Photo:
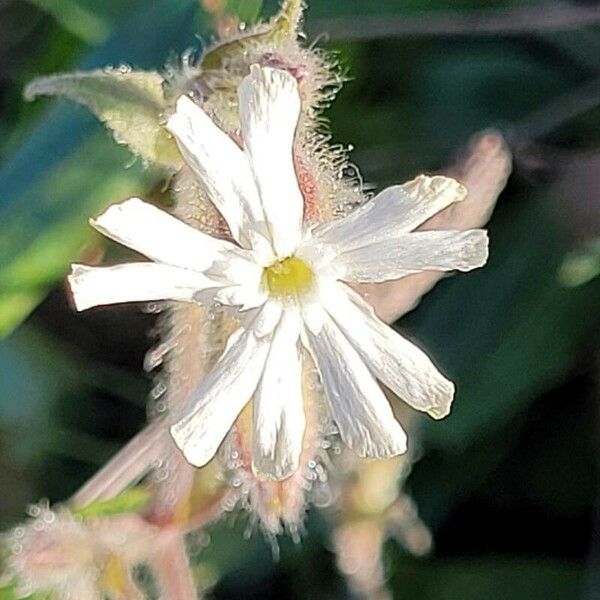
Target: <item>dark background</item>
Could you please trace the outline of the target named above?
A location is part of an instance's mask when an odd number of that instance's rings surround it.
[[[387,542],[384,560],[395,599],[427,600],[600,598],[600,498],[598,488],[598,369],[600,218],[597,183],[600,179],[600,9],[596,2],[314,0],[306,16],[310,40],[328,30],[320,45],[335,51],[350,79],[329,112],[334,141],[357,148],[351,155],[367,181],[378,188],[448,164],[474,133],[491,127],[503,132],[514,155],[514,171],[490,224],[491,258],[486,269],[442,282],[401,325],[424,345],[457,384],[459,393],[450,419],[422,423],[422,456],[406,483],[435,538],[432,555],[414,560],[394,541]],[[9,335],[0,343],[0,522],[5,528],[23,518],[25,504],[46,497],[55,502],[68,496],[142,426],[150,381],[142,372],[143,355],[151,345],[155,315],[141,313],[138,307],[117,307],[76,316],[67,305],[62,277],[81,247],[92,253],[99,240],[89,237],[86,220],[104,200],[160,188],[160,182],[118,146],[82,108],[50,101],[23,102],[21,89],[36,75],[126,62],[140,68],[161,68],[168,56],[210,39],[211,19],[193,0],[0,0],[0,329]],[[281,562],[273,564],[268,546],[257,533],[250,542],[241,539],[242,524],[216,526],[211,547],[199,558],[209,573],[223,578],[214,591],[217,598],[344,598],[350,595],[335,568],[326,519],[312,511],[308,519],[308,535],[300,547],[283,540]],[[246,17],[256,13],[260,2],[232,2]],[[263,14],[272,14],[275,3],[266,1]],[[546,26],[549,13],[557,18],[552,27]]]

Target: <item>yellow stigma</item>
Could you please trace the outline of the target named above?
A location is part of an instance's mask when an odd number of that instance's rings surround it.
[[[275,297],[296,296],[300,295],[308,291],[312,287],[313,281],[313,273],[307,264],[299,258],[294,257],[290,257],[276,262],[269,267],[265,268],[263,278],[267,289],[270,294]]]

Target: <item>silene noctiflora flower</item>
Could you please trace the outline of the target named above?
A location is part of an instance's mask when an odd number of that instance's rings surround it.
[[[207,544],[206,526],[237,508],[249,511],[248,533],[258,524],[276,549],[276,536],[285,530],[298,541],[307,504],[331,507],[332,546],[354,592],[365,595],[385,586],[382,545],[391,534],[418,555],[430,548],[430,535],[402,486],[415,454],[407,451],[407,437],[395,414],[410,433],[414,425],[393,396],[436,419],[448,415],[455,389],[420,349],[382,321],[405,314],[445,272],[468,271],[487,261],[488,237],[480,227],[487,221],[510,169],[510,159],[498,134],[483,135],[458,173],[472,191],[450,177],[422,175],[368,198],[344,148],[332,144],[320,115],[342,85],[339,70],[328,54],[304,42],[302,31],[303,0],[286,0],[270,21],[229,32],[197,56],[189,51],[163,71],[139,71],[125,66],[36,78],[26,89],[25,96],[62,95],[88,107],[134,154],[155,167],[155,182],[167,171],[173,203],[170,214],[136,197],[111,206],[91,222],[102,234],[150,259],[111,266],[74,265],[69,280],[76,309],[127,302],[148,302],[164,313],[158,320],[160,342],[146,356],[145,369],[161,367],[150,399],[150,421],[70,498],[54,509],[42,503],[29,513],[33,518],[10,534],[6,580],[22,596],[37,591],[58,599],[145,598],[150,588],[163,600],[192,600],[210,584],[210,569],[201,575],[191,551]],[[352,453],[335,439],[337,433]]]
[[[424,352],[379,319],[371,307],[352,287],[356,284],[386,282],[424,271],[466,271],[482,266],[488,258],[488,236],[484,230],[441,231],[416,229],[437,213],[466,196],[467,190],[451,177],[421,176],[407,184],[391,187],[337,219],[321,223],[313,214],[308,187],[319,184],[319,171],[311,172],[298,159],[307,136],[296,135],[305,109],[299,80],[305,76],[272,60],[253,64],[238,86],[239,129],[224,128],[198,96],[180,95],[167,124],[188,166],[226,224],[229,233],[216,238],[135,197],[109,208],[91,223],[105,235],[152,260],[99,268],[74,264],[69,280],[77,309],[117,303],[160,300],[223,306],[237,323],[219,359],[183,403],[169,414],[171,435],[189,463],[201,467],[211,460],[245,406],[252,402],[252,469],[260,476],[281,481],[298,471],[305,438],[305,372],[316,366],[328,414],[346,445],[362,457],[387,458],[406,452],[406,434],[394,416],[379,381],[415,409],[440,419],[449,413],[455,386],[441,374]],[[342,206],[346,198],[335,199]]]

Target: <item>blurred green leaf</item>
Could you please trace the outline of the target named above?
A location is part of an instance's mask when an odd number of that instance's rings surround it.
[[[391,583],[393,587],[398,592],[397,599],[425,600],[559,600],[583,598],[585,574],[583,566],[566,562],[537,560],[520,556],[507,558],[471,558],[460,560],[413,561],[400,559],[398,567],[394,570]]]
[[[163,174],[137,166],[127,169],[128,155],[99,130],[92,118],[73,108],[61,107],[50,112],[41,124],[6,162],[0,175],[0,335],[6,335],[34,308],[57,278],[64,276],[70,261],[74,260],[83,246],[92,239],[92,231],[87,224],[88,219],[110,203],[133,194],[141,195],[162,178]],[[140,67],[152,69],[162,65],[170,52],[183,50],[194,43],[194,35],[198,30],[198,6],[195,0],[159,0],[149,7],[147,3],[107,42],[92,52],[80,65],[81,69],[90,70],[125,61]]]
[[[422,513],[432,526],[441,522],[461,498],[466,497],[490,475],[514,444],[513,437],[495,435],[526,411],[534,399],[560,382],[572,368],[600,325],[600,316],[589,308],[600,303],[600,285],[592,285],[569,290],[559,285],[555,274],[569,242],[561,224],[549,214],[548,198],[524,199],[521,204],[498,209],[490,225],[490,261],[484,269],[443,282],[424,299],[418,311],[407,316],[402,322],[416,332],[420,343],[430,351],[444,371],[458,386],[452,413],[443,422],[422,421],[422,436],[425,447],[438,452],[423,472],[417,467],[411,479]]]
[[[56,351],[56,347],[48,344],[41,336],[34,334],[30,328],[23,328],[8,340],[4,341],[0,346],[0,379],[3,384],[0,399],[0,421],[3,426],[18,431],[19,436],[23,436],[22,429],[31,434],[23,445],[16,444],[17,439],[12,440],[5,453],[17,460],[24,454],[30,455],[41,449],[36,444],[40,436],[35,433],[39,428],[48,423],[51,403],[66,388],[73,383],[60,375],[73,366],[67,363],[62,355]]]
[[[28,0],[28,1],[49,13],[67,30],[88,43],[99,43],[105,40],[110,33],[110,25],[106,20],[95,11],[90,10],[74,0]]]
[[[25,96],[29,101],[41,95],[52,96],[62,96],[86,106],[112,131],[117,142],[127,144],[131,150],[151,162],[175,168],[181,163],[181,157],[173,138],[169,135],[161,123],[162,115],[166,107],[162,88],[163,78],[156,72],[133,71],[126,67],[115,69],[57,75],[36,79],[25,88]]]
[[[457,397],[451,414],[446,420],[434,423],[426,420],[423,430],[427,443],[458,451],[468,446],[484,432],[498,428],[527,407],[527,403],[558,381],[571,368],[599,320],[600,316],[589,311],[600,299],[600,285],[565,290],[556,280],[556,270],[562,259],[568,240],[561,224],[548,213],[548,198],[524,201],[505,211],[500,207],[490,225],[490,261],[483,270],[442,283],[439,290],[425,299],[422,308],[405,320],[419,329],[419,335],[432,341],[431,352],[440,358],[441,365],[457,384]]]
[[[45,289],[25,289],[13,292],[5,291],[0,291],[0,338],[6,335],[12,331],[16,325],[20,323],[24,317],[32,311],[43,299],[45,295]]]
[[[157,178],[157,174],[139,167],[124,169],[128,157],[123,149],[115,152],[112,142],[99,131],[79,147],[77,153],[69,157],[61,164],[56,164],[51,172],[34,187],[22,195],[19,204],[4,211],[0,231],[0,257],[13,259],[0,264],[0,335],[8,333],[35,305],[54,282],[65,275],[69,264],[94,234],[88,224],[88,219],[110,202],[137,194],[150,186]]]
[[[600,31],[596,28],[580,28],[573,30],[550,32],[538,32],[537,37],[556,47],[576,64],[588,68],[591,76],[596,75],[600,64]]]
[[[36,594],[25,596],[23,596],[17,593],[17,588],[13,585],[9,585],[5,587],[0,587],[0,600],[51,600],[51,597],[45,594]]]
[[[584,244],[582,248],[573,251],[568,254],[559,268],[558,274],[558,278],[561,283],[568,287],[575,287],[586,284],[600,275],[600,238],[596,238]]]
[[[103,42],[126,20],[148,7],[148,0],[129,0],[125,3],[121,0],[81,0],[26,0],[52,16],[62,28],[89,44],[97,44]]]
[[[497,8],[510,6],[515,4],[509,0],[456,0],[450,4],[445,0],[429,0],[425,2],[421,0],[404,0],[400,2],[396,0],[377,0],[377,2],[366,2],[362,0],[345,0],[341,1],[321,0],[311,0],[307,2],[309,11],[308,15],[310,19],[344,17],[353,17],[359,20],[361,16],[382,16],[414,14],[433,14],[442,11],[446,14],[453,13],[460,15],[461,11],[470,9]],[[270,7],[279,0],[269,0],[266,4]]]
[[[261,583],[292,568],[301,580],[304,573],[314,572],[315,562],[323,567],[323,547],[328,546],[331,532],[330,523],[322,513],[313,510],[307,515],[305,525],[310,534],[303,538],[300,545],[288,535],[281,535],[276,539],[261,535],[260,531],[250,515],[243,514],[233,522],[222,519],[212,524],[206,529],[211,538],[211,542],[198,557],[201,564],[220,576],[220,580],[215,596],[221,598],[246,596],[248,589],[260,588]],[[319,594],[315,597],[308,594],[308,582],[299,596],[303,598],[321,598],[328,597],[322,593],[323,580],[313,582],[311,588]]]
[[[147,504],[150,498],[150,491],[143,487],[139,486],[130,489],[122,493],[113,499],[105,501],[99,501],[78,509],[72,510],[73,514],[85,519],[113,516],[126,513],[137,512],[143,509]]]
[[[16,600],[17,596],[13,586],[8,586],[4,587],[0,587],[0,600]]]
[[[77,397],[79,406],[83,406],[87,400],[83,379],[87,369],[80,361],[76,363],[53,342],[30,327],[23,327],[0,345],[0,379],[3,384],[0,396],[0,421],[6,430],[3,449],[4,459],[15,466],[41,459],[47,464],[48,452],[64,429],[59,422],[60,416],[56,414],[56,406],[63,397],[71,395]],[[63,436],[57,448],[62,452],[68,451],[68,443],[82,442],[80,432],[71,430]],[[94,437],[88,434],[88,442],[77,458],[92,461],[99,452],[94,447]],[[113,446],[102,457],[103,461],[116,450]]]
[[[238,16],[241,22],[246,23],[252,23],[256,21],[260,15],[262,7],[262,0],[227,0],[226,4],[227,6],[227,11]]]
[[[48,593],[36,593],[25,596],[18,592],[17,587],[14,583],[10,583],[10,584],[3,586],[0,585],[0,600],[53,600],[54,596]]]

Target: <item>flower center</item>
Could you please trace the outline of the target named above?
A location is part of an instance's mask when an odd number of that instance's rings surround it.
[[[306,292],[312,287],[313,281],[313,272],[305,262],[296,257],[289,257],[274,263],[264,270],[263,279],[267,289],[271,295],[276,297],[297,296]]]

